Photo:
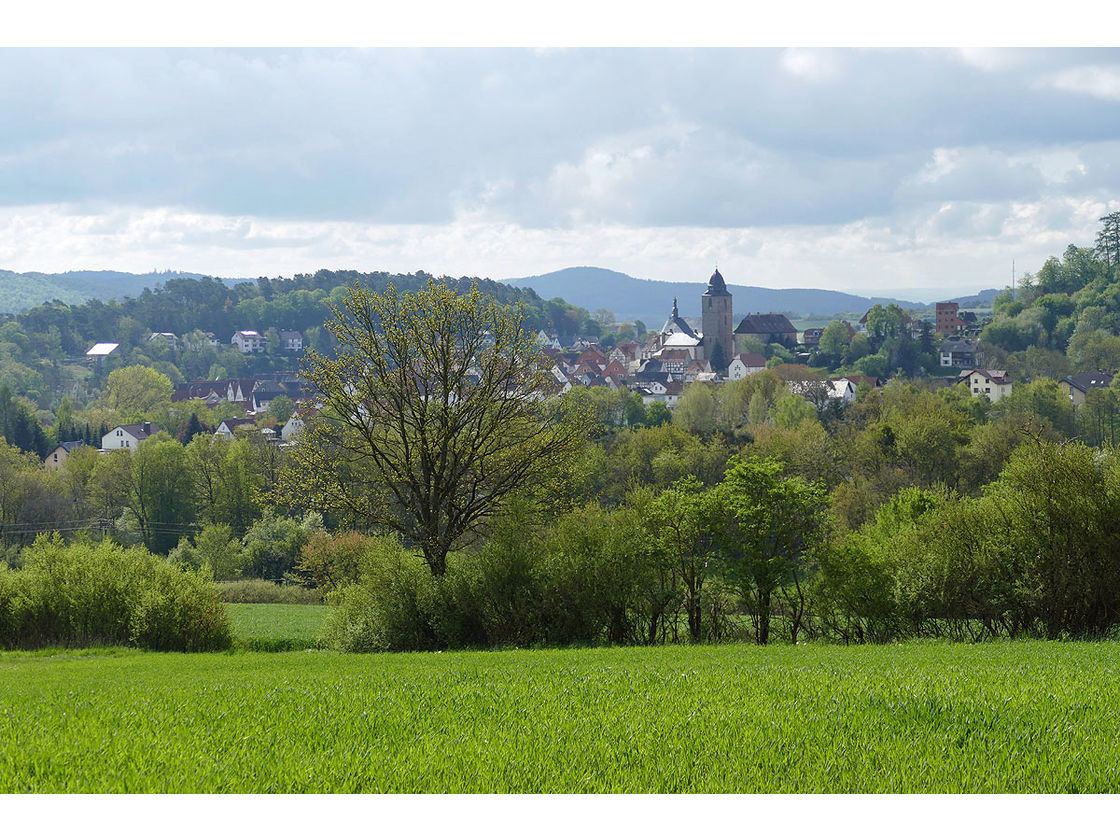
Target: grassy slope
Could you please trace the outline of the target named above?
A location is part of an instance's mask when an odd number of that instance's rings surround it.
[[[1120,667],[1115,644],[1014,643],[983,646],[917,645],[851,648],[675,648],[352,656],[323,653],[192,655],[124,653],[0,656],[0,791],[327,792],[620,792],[1120,791],[1120,742],[1113,736],[1120,705]]]

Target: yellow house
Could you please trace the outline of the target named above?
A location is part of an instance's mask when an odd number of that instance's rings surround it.
[[[45,457],[44,462],[44,466],[49,469],[54,470],[60,470],[62,467],[69,453],[74,449],[85,445],[85,441],[69,441],[60,444]]]

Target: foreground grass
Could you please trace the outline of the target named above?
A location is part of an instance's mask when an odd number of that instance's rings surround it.
[[[57,655],[0,654],[0,792],[380,792],[1120,792],[1120,741],[1113,736],[1120,711],[1120,645],[1034,642],[968,646],[918,644],[892,647],[676,648],[348,656],[328,653],[150,654],[118,651]]]
[[[319,605],[277,604],[227,604],[226,609],[231,621],[235,648],[261,651],[304,650],[316,647],[318,637],[328,612],[328,607]]]

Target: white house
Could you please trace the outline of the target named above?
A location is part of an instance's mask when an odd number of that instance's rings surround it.
[[[733,358],[728,369],[728,379],[734,381],[739,380],[754,373],[760,372],[766,369],[766,358],[759,353],[740,353]]]
[[[281,343],[286,351],[301,351],[303,348],[303,337],[301,333],[297,331],[282,331],[280,334]]]
[[[1012,392],[1012,380],[1005,370],[977,369],[961,371],[960,378],[968,383],[969,393],[974,396],[987,395],[991,401],[995,402]]]
[[[135,450],[139,443],[151,436],[159,433],[161,429],[157,426],[149,422],[121,425],[112,429],[103,436],[101,446],[102,450],[131,449]]]
[[[227,440],[232,440],[234,436],[234,430],[239,427],[244,426],[255,426],[255,419],[244,418],[246,419],[229,419],[223,420],[216,430],[215,435],[219,435],[223,437]]]
[[[844,377],[836,379],[828,380],[828,397],[834,400],[838,400],[844,403],[852,402],[857,397],[857,389],[854,383]]]
[[[235,332],[231,340],[231,344],[237,347],[242,353],[263,352],[265,343],[263,336],[255,330],[240,330]]]
[[[304,420],[297,414],[293,414],[281,429],[281,439],[286,442],[290,441],[299,436],[306,424]]]

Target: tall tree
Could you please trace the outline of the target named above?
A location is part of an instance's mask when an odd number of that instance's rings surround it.
[[[339,512],[401,534],[418,544],[433,575],[445,573],[447,553],[465,541],[517,491],[556,472],[586,441],[590,425],[586,411],[548,396],[550,378],[539,357],[539,346],[520,309],[507,309],[475,288],[462,295],[444,281],[428,280],[418,292],[401,294],[391,285],[380,295],[354,284],[326,326],[338,342],[338,357],[332,360],[313,350],[307,354],[308,376],[322,395],[324,410],[305,430],[277,498],[291,505]]]
[[[105,390],[101,401],[105,407],[118,413],[123,422],[135,422],[148,419],[153,412],[169,404],[173,389],[171,381],[169,377],[151,368],[141,365],[133,365],[112,371],[108,377]]]
[[[722,483],[712,491],[713,503],[710,509],[715,521],[713,528],[715,542],[728,575],[739,587],[756,617],[756,640],[761,646],[769,642],[773,597],[782,586],[792,585],[796,593],[793,603],[792,634],[795,641],[805,606],[803,561],[822,539],[826,504],[824,488],[784,474],[782,464],[768,459],[753,458],[746,460],[733,460]]]

